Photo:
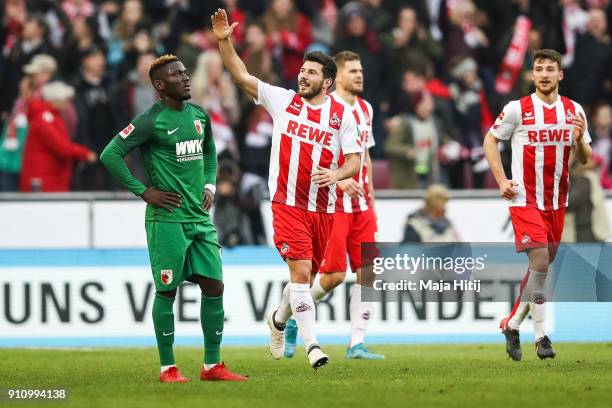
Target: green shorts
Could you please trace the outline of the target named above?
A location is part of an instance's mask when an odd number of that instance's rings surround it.
[[[214,225],[210,220],[190,223],[181,223],[153,221],[146,220],[145,224],[150,260],[156,291],[169,291],[175,289],[185,280],[192,281],[194,274],[222,281],[221,250]]]

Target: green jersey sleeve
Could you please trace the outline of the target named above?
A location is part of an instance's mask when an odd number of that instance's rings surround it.
[[[217,161],[216,149],[213,137],[210,118],[208,117],[206,121],[205,130],[205,136],[203,149],[204,171],[204,179],[205,185],[216,185]]]
[[[145,185],[132,175],[123,158],[135,148],[146,143],[153,134],[152,124],[147,115],[141,115],[136,118],[125,128],[116,135],[106,147],[100,156],[100,160],[112,175],[116,179],[127,189],[138,196],[142,195],[146,189]]]

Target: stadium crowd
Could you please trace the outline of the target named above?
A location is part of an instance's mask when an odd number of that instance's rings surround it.
[[[612,83],[610,31],[612,4],[609,0],[363,0],[357,1],[317,0],[5,0],[0,11],[0,121],[3,127],[0,142],[0,191],[114,190],[118,188],[95,158],[112,137],[157,99],[148,79],[148,64],[157,56],[169,52],[178,56],[191,73],[193,102],[202,105],[211,114],[215,141],[222,170],[226,205],[242,206],[265,195],[272,124],[267,112],[239,93],[222,66],[208,16],[219,7],[227,8],[231,20],[240,22],[233,39],[250,72],[264,81],[292,88],[305,51],[317,49],[332,53],[349,49],[362,55],[366,85],[363,97],[374,105],[374,175],[376,188],[423,188],[433,183],[442,183],[453,189],[494,187],[482,149],[482,138],[505,103],[531,92],[529,77],[531,52],[540,48],[553,48],[562,52],[565,76],[559,91],[587,108],[599,177],[604,188],[612,188]],[[59,184],[44,183],[36,174],[61,170],[63,177]],[[44,113],[50,110],[62,118],[62,126],[51,129]],[[146,177],[135,154],[129,164],[137,177]],[[509,165],[510,146],[502,154]]]

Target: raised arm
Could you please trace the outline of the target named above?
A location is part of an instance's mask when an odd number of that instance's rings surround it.
[[[234,22],[230,27],[225,9],[219,9],[211,17],[213,31],[219,43],[219,49],[224,66],[229,72],[232,78],[240,88],[252,97],[257,99],[258,93],[258,79],[248,73],[245,65],[236,52],[231,40],[231,35],[238,23]]]

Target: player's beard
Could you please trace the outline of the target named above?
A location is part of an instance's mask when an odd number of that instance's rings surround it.
[[[299,91],[299,95],[304,98],[309,99],[314,97],[320,93],[322,88],[323,82],[315,83],[311,81],[310,84],[310,90],[308,91]]]
[[[536,85],[536,89],[542,94],[545,95],[549,95],[558,89],[558,81],[555,85],[551,80],[550,83],[546,85],[546,87],[545,88],[541,86]]]
[[[363,92],[363,85],[351,84],[351,86],[348,90],[351,94],[356,95],[361,95]]]

